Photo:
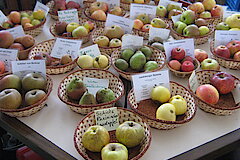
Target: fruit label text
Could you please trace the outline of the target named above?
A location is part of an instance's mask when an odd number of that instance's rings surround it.
[[[18,36],[19,37],[25,36],[25,33],[22,27],[22,25],[18,26],[13,28],[7,29],[12,35],[14,38],[15,40]]]
[[[109,131],[116,130],[116,129],[119,125],[119,121],[117,108],[116,107],[110,108],[98,110],[93,111],[95,112],[95,116],[96,124],[97,125],[103,126],[105,128]]]
[[[140,4],[131,3],[130,10],[130,19],[134,19],[133,20],[137,18],[137,16],[139,16],[141,14],[145,14],[149,16],[151,20],[152,19],[156,16],[156,8],[157,6],[146,5]]]
[[[108,4],[109,8],[110,9],[116,6],[120,6],[120,0],[96,0],[99,2],[104,2]]]
[[[46,67],[45,60],[23,60],[19,61],[13,61],[11,62],[12,66],[12,70],[13,74],[14,74],[20,77],[21,78],[25,75],[32,72],[40,73],[41,74],[46,78]]]
[[[141,47],[142,45],[143,47],[143,37],[138,36],[134,35],[124,35],[122,38],[122,47],[120,48],[125,49],[126,49],[130,48],[134,50],[136,50],[136,49]]]
[[[139,74],[135,75],[132,76],[133,84],[133,89],[136,101],[138,102],[142,100],[149,99],[150,97],[151,89],[152,91],[153,87],[161,85],[166,87],[169,88],[169,74],[168,70],[164,70],[164,71],[155,72]]]
[[[94,58],[94,57],[98,57],[96,56],[101,55],[99,48],[97,44],[95,44],[81,49],[79,51],[79,56],[82,55],[88,55]]]
[[[5,70],[7,71],[11,71],[11,61],[16,61],[17,59],[18,50],[12,49],[8,49],[0,48],[0,56],[1,62],[2,60],[5,64]]]
[[[119,25],[117,26],[123,27],[121,28],[125,31],[126,35],[127,33],[130,34],[131,34],[134,22],[133,20],[119,16],[114,15],[112,14],[108,14],[107,17],[105,25],[105,27],[110,27],[114,25]]]
[[[70,9],[72,10],[68,10],[58,11],[58,17],[60,22],[64,22],[63,21],[67,23],[76,22],[74,23],[79,23],[79,18],[78,20],[79,16],[78,18],[78,13],[77,9]]]
[[[226,9],[224,10],[223,11],[223,20],[224,20],[228,17],[229,17],[234,14],[240,14],[240,12],[232,11],[227,11]]]
[[[170,30],[169,29],[165,29],[161,28],[150,27],[149,34],[149,41],[153,40],[155,37],[161,37],[162,40],[166,41],[169,37]]]
[[[225,45],[229,42],[233,40],[238,40],[239,42],[240,38],[240,31],[232,31],[220,30],[216,30],[215,33],[215,43],[214,45],[215,47],[221,45]]]
[[[85,77],[84,76],[83,81],[87,88],[89,93],[94,94],[92,95],[96,95],[97,91],[103,88],[108,88],[109,84],[109,80],[107,79],[101,79],[93,78]]]
[[[0,9],[0,25],[1,27],[3,23],[8,20],[8,19]]]
[[[195,92],[197,89],[199,85],[196,73],[195,72],[194,70],[189,78],[189,85],[191,86],[189,86],[191,90],[195,93]]]
[[[158,4],[159,7],[160,5],[166,7],[169,5],[167,4],[172,4],[177,6],[182,7],[182,3],[180,3],[168,0],[160,0]]]
[[[236,104],[239,104],[240,102],[240,84],[238,84],[232,92],[234,99]]]
[[[60,38],[57,38],[53,47],[51,54],[52,57],[59,58],[59,59],[63,56],[67,54],[70,55],[71,55],[72,59],[76,59],[78,56],[79,51],[81,47],[82,41],[80,40],[72,40]]]
[[[194,57],[194,42],[193,38],[188,38],[190,39],[177,40],[169,42],[164,42],[164,45],[165,53],[168,61],[170,59],[171,55],[171,53],[172,49],[177,48],[183,48],[185,50],[186,54],[186,56],[189,56]]]
[[[34,11],[40,10],[39,9],[44,11],[45,13],[45,17],[46,17],[49,11],[49,7],[47,7],[47,6],[43,4],[38,1],[37,2],[35,6]]]

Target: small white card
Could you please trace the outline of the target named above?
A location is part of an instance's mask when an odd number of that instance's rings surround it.
[[[194,70],[189,78],[189,81],[190,89],[195,93],[199,85],[197,77],[195,72]]]
[[[45,16],[46,18],[49,11],[49,7],[47,7],[47,6],[43,4],[38,1],[37,2],[35,6],[34,11],[41,9],[42,10],[45,12]]]
[[[114,7],[115,6],[120,6],[120,0],[96,0],[99,2],[104,2],[108,4],[109,9]]]
[[[59,59],[64,55],[68,54],[71,55],[72,58],[75,59],[78,57],[78,54],[81,47],[82,41],[83,40],[74,40],[59,38],[57,38],[53,47],[51,54],[52,57],[59,58]]]
[[[15,40],[18,36],[19,37],[25,36],[25,33],[22,27],[22,25],[18,25],[20,26],[17,26],[6,30],[9,31],[12,35]]]
[[[169,42],[164,42],[164,45],[165,53],[168,61],[171,56],[171,53],[172,49],[179,47],[184,49],[186,53],[186,56],[189,56],[194,57],[194,39],[192,38],[187,38],[189,39],[176,40]]]
[[[46,67],[45,60],[22,60],[20,61],[14,61],[10,62],[12,63],[12,70],[13,74],[17,75],[21,78],[28,73],[33,72],[41,73],[45,78],[46,76]]]
[[[132,48],[130,49],[136,50],[136,49],[141,47],[142,45],[143,47],[143,37],[138,36],[134,35],[124,35],[122,38],[122,44],[121,49],[125,49]]]
[[[234,100],[236,104],[240,103],[240,84],[238,84],[234,90],[232,92],[234,99]]]
[[[214,46],[216,47],[220,45],[225,45],[229,42],[233,40],[240,40],[240,31],[234,31],[220,30],[216,30],[215,33],[215,42]]]
[[[62,21],[69,23],[73,22],[78,23],[79,23],[79,20],[78,13],[77,9],[70,9],[72,10],[68,10],[58,11],[58,15],[59,21],[64,22]]]
[[[164,70],[164,71],[155,72],[139,74],[135,75],[132,76],[133,87],[134,91],[135,98],[137,102],[141,101],[142,100],[149,99],[150,97],[151,90],[152,90],[154,86],[156,86],[160,85],[165,86],[165,87],[170,88],[169,85],[169,74],[168,70]]]
[[[149,41],[153,40],[155,37],[160,37],[165,41],[169,38],[170,30],[169,29],[165,29],[161,28],[150,27],[149,34]]]
[[[7,71],[11,71],[11,61],[15,61],[17,60],[18,50],[12,49],[8,49],[0,48],[0,58],[5,64],[5,70]]]
[[[83,81],[88,90],[88,92],[94,95],[96,95],[96,94],[98,90],[104,88],[108,88],[109,84],[109,80],[107,79],[103,79],[93,78],[85,77],[84,76]]]
[[[131,3],[130,8],[130,19],[134,19],[132,20],[136,19],[137,16],[141,14],[145,14],[149,16],[151,20],[152,19],[156,16],[156,10],[157,6],[148,5],[142,4]]]
[[[119,16],[114,15],[112,14],[108,14],[107,17],[105,25],[105,27],[109,27],[113,25],[117,25],[121,27],[122,27],[122,28],[125,32],[125,34],[131,34],[132,32],[132,30],[134,22],[132,19],[126,18]]]
[[[5,23],[6,19],[7,21],[8,19],[0,9],[0,25],[1,27],[4,21]]]
[[[95,112],[95,115],[96,125],[104,126],[103,127],[107,129],[105,130],[111,131],[116,130],[116,129],[119,125],[119,119],[118,112],[116,107],[112,107],[114,108],[109,108],[97,110],[93,111]]]
[[[169,5],[167,4],[172,4],[176,5],[180,7],[182,7],[182,3],[174,2],[176,1],[164,0],[160,0],[158,4],[158,7],[160,5],[166,7]]]
[[[101,55],[101,53],[97,44],[96,44],[89,46],[79,50],[79,55],[88,55],[94,58],[94,57],[98,57],[96,56]]]
[[[178,14],[180,15],[172,16],[171,18],[173,22],[173,24],[177,22],[178,21],[180,21],[180,18],[182,14]]]
[[[234,14],[240,14],[240,12],[233,11],[229,11],[225,9],[223,12],[223,20],[224,20],[228,17]]]

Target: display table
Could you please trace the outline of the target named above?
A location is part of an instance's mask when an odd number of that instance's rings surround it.
[[[52,92],[48,98],[47,106],[37,113],[29,117],[17,118],[11,118],[3,114],[0,115],[0,126],[12,133],[17,138],[47,159],[83,159],[74,147],[73,137],[76,126],[84,116],[74,112],[67,107],[67,105],[60,101],[57,95],[57,89],[60,82],[67,74],[63,74],[61,75],[50,75],[54,82]],[[207,113],[198,108],[195,116],[193,120],[181,127],[170,130],[159,130],[151,128],[152,134],[152,141],[150,147],[141,159],[144,160],[160,160],[175,157],[175,159],[194,159],[199,158],[215,151],[227,145],[235,146],[234,144],[239,142],[240,136],[240,110],[229,116],[218,116]],[[49,31],[49,27],[53,22],[49,17],[44,27],[44,31],[35,39],[39,42],[53,38],[53,37]],[[175,77],[174,75],[170,73],[170,80],[175,81],[187,87],[188,78],[183,79]],[[232,70],[221,68],[222,71],[226,71],[240,78],[240,71]],[[195,47],[206,50],[209,54],[209,43],[208,43]],[[124,106],[124,98],[122,98],[120,104]],[[110,71],[116,73],[111,67]],[[163,69],[167,69],[166,65]]]

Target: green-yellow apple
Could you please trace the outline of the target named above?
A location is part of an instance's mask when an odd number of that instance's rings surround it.
[[[200,34],[199,28],[194,24],[190,25],[188,25],[185,29],[184,27],[183,34],[185,36],[192,37],[197,36],[201,35]]]
[[[108,144],[103,148],[101,152],[101,156],[102,160],[128,160],[128,151],[126,147],[122,144],[118,143],[110,143]]]
[[[78,27],[72,31],[72,36],[77,38],[87,36],[88,35],[88,31],[84,26],[80,26]]]
[[[4,29],[8,29],[13,27],[14,26],[12,22],[9,20],[7,20],[3,22],[2,26]]]
[[[29,14],[26,12],[21,12],[20,15],[21,13],[21,18],[25,17],[29,17]]]
[[[41,23],[40,20],[35,19],[31,21],[31,24],[35,26],[40,24]]]
[[[87,55],[83,55],[79,56],[77,60],[77,64],[83,69],[92,68],[93,66],[93,58],[91,56]]]
[[[187,10],[183,12],[180,18],[180,22],[181,21],[188,25],[194,23],[195,19],[196,16],[194,11],[191,10]]]
[[[168,19],[172,19],[172,16],[176,16],[177,15],[182,14],[182,11],[175,9],[171,10],[168,14]]]
[[[45,90],[47,85],[47,81],[40,73],[36,73],[32,72],[27,74],[22,78],[22,86],[25,91],[28,91],[34,89],[40,89]]]
[[[45,18],[45,12],[43,10],[39,9],[39,10],[33,12],[33,14],[32,14],[34,19],[41,20]]]
[[[199,16],[201,18],[211,18],[212,17],[210,12],[206,11],[202,12]]]
[[[119,16],[123,15],[122,14],[122,10],[119,6],[115,6],[111,9],[110,9],[108,13]]]
[[[168,4],[166,8],[167,10],[167,12],[169,12],[174,9],[181,10],[182,10],[180,6],[173,4],[169,3],[171,4]]]
[[[89,32],[93,30],[94,28],[94,23],[90,21],[86,21],[86,23],[85,21],[83,25],[87,30],[88,28]]]
[[[176,95],[172,97],[171,97],[169,101],[169,103],[173,104],[175,108],[175,111],[176,115],[180,115],[184,114],[187,110],[187,103],[185,99],[181,96],[180,95]]]
[[[16,109],[20,106],[22,102],[22,98],[20,93],[15,89],[6,89],[0,92],[0,108],[7,109]]]
[[[108,66],[109,65],[109,61],[107,57],[108,56],[102,55],[100,55],[94,58],[93,67],[98,68],[104,68]]]
[[[124,49],[121,53],[121,58],[122,58],[128,62],[132,56],[133,54],[134,56],[134,51],[131,49]]]
[[[217,30],[228,30],[231,28],[228,26],[229,25],[224,22],[221,22],[217,24],[216,27]]]
[[[17,75],[11,74],[9,75],[7,75],[3,77],[0,81],[0,91],[1,91],[8,88],[8,89],[12,88],[13,89],[17,89],[19,92],[21,89],[21,80]]]
[[[212,8],[216,5],[216,1],[214,0],[203,0],[202,3],[205,9],[206,10],[210,10],[208,11],[212,10]]]
[[[240,28],[232,28],[228,31],[240,31]]]
[[[152,71],[158,68],[158,65],[156,61],[148,61],[144,66],[144,70],[145,72]]]
[[[227,23],[225,24],[228,24],[230,28],[240,28],[240,14],[234,14],[228,17],[227,18],[225,22]]]
[[[121,40],[117,39],[118,38],[113,38],[109,43],[109,47],[120,47],[122,44]]]
[[[150,47],[146,46],[141,47],[139,50],[142,51],[142,52],[145,56],[147,60],[150,60],[153,53],[153,51]]]
[[[153,27],[160,28],[166,28],[167,24],[161,19],[159,18],[155,18],[151,20],[151,24]]]
[[[114,64],[117,68],[123,71],[127,70],[129,68],[129,64],[128,63],[125,59],[120,58],[116,60]]]
[[[202,100],[203,101],[209,104],[217,104],[217,103],[219,99],[219,94],[216,88],[210,84],[203,84],[205,85],[201,85],[197,88],[196,92],[196,96]]]
[[[157,5],[156,12],[156,16],[163,18],[167,15],[167,10],[164,6],[160,5],[158,7]]]
[[[66,93],[69,98],[74,100],[78,100],[79,102],[79,100],[82,96],[87,90],[87,89],[82,80],[78,78],[74,77],[76,78],[74,78],[67,84],[66,89]]]
[[[162,103],[163,103],[167,102],[170,98],[171,97],[171,93],[170,93],[169,89],[163,86],[156,86],[151,90],[151,94],[150,95],[152,100],[156,100]]]
[[[210,30],[209,29],[207,26],[201,26],[200,28],[199,26],[199,31],[201,36],[208,34]]]
[[[138,15],[136,19],[142,20],[141,21],[145,24],[149,24],[150,22],[150,17],[148,15],[144,14],[139,14],[141,15]]]
[[[177,33],[182,34],[183,34],[183,30],[188,26],[186,24],[180,21],[176,21],[178,22],[174,23],[174,29]]]
[[[122,29],[123,28],[117,25],[113,25],[111,26],[106,27],[103,34],[109,38],[111,39],[116,38],[121,39],[121,38],[124,34],[124,30]]]
[[[169,103],[165,103],[163,104],[157,109],[156,114],[156,119],[164,120],[169,121],[176,121],[176,117],[175,108],[173,104]]]
[[[100,36],[96,38],[94,42],[95,43],[99,45],[97,46],[103,47],[107,47],[109,44],[109,38],[106,36]]]
[[[96,94],[96,99],[99,104],[102,103],[106,103],[112,101],[116,99],[115,94],[110,88],[102,88],[98,90]]]
[[[217,61],[213,59],[209,58],[206,59],[201,62],[201,66],[202,70],[219,70],[220,68],[220,67]]]
[[[31,105],[36,103],[43,99],[46,95],[46,94],[43,90],[35,89],[33,90],[28,91],[25,95],[25,101],[27,105]]]
[[[75,29],[80,26],[79,24],[75,22],[72,22],[68,24],[66,28],[67,33],[68,32],[71,32]]]

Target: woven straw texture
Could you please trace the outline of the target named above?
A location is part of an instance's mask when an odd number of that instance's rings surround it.
[[[114,106],[116,101],[117,101],[123,96],[124,92],[124,87],[123,83],[117,76],[110,72],[105,70],[97,69],[81,69],[83,70],[78,70],[71,73],[66,77],[62,80],[58,88],[58,96],[60,99],[62,101],[67,104],[70,108],[71,109],[76,112],[82,114],[88,114],[88,113],[97,109],[105,108],[108,107],[112,107]],[[78,102],[72,102],[68,97],[66,93],[66,87],[69,82],[76,77],[83,80],[84,77],[96,78],[101,79],[108,79],[109,81],[109,87],[115,94],[116,99],[110,102],[106,103],[99,104],[88,106],[90,105],[79,105]]]
[[[147,123],[143,121],[143,119],[130,110],[121,108],[118,108],[119,121],[119,125],[120,124],[126,121],[134,121],[140,124],[144,128],[145,132],[145,136],[140,145],[131,149],[128,149],[129,160],[137,160],[141,157],[142,157],[149,147],[152,138],[150,128],[147,124]],[[91,112],[80,122],[75,130],[74,137],[74,141],[75,147],[80,155],[86,159],[89,160],[101,160],[101,154],[99,153],[90,153],[83,146],[82,141],[81,143],[82,137],[83,135],[90,126],[96,125],[94,112]],[[110,142],[117,142],[115,135],[115,131],[111,131],[110,133],[109,131],[110,137],[111,137]]]
[[[152,127],[157,129],[161,129],[166,130],[175,128],[183,125],[192,120],[195,115],[197,107],[196,107],[194,98],[188,90],[183,86],[175,82],[170,82],[170,88],[171,94],[172,96],[177,95],[179,95],[183,97],[187,102],[187,112],[186,112],[184,117],[183,120],[177,121],[169,121],[161,120],[151,117],[147,114],[145,114],[149,112],[144,113],[138,109],[138,104],[135,99],[135,95],[134,94],[133,89],[129,92],[128,97],[128,103],[129,103],[131,108],[139,115]]]

